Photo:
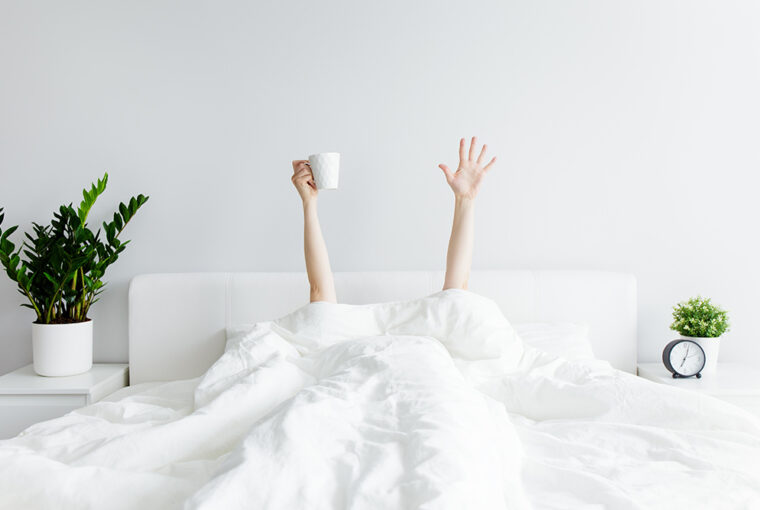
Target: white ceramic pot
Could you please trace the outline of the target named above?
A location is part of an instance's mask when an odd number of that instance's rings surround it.
[[[324,153],[314,154],[309,156],[309,162],[317,189],[337,189],[339,180],[340,153],[331,152],[333,153]]]
[[[79,374],[88,371],[92,366],[93,324],[92,319],[85,322],[66,324],[32,324],[33,360],[34,371],[41,376],[66,376]]]
[[[720,345],[720,337],[691,337],[682,335],[682,338],[693,341],[701,346],[705,354],[705,366],[702,373],[710,373],[716,371]]]

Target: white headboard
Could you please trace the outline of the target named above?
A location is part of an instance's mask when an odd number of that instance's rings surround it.
[[[131,383],[183,379],[201,375],[223,352],[227,326],[277,318],[308,302],[308,285],[305,273],[179,273],[175,274],[148,274],[136,276],[131,282],[129,292],[129,358]],[[588,271],[474,271],[470,277],[469,288],[496,301],[512,323],[531,322],[570,321],[588,323],[590,337],[595,354],[621,370],[635,372],[637,351],[637,300],[635,278],[628,274]],[[357,272],[335,273],[335,279],[339,302],[355,304],[412,299],[441,290],[444,273],[433,271],[409,272]]]

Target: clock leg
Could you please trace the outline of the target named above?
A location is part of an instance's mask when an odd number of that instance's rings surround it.
[[[677,373],[673,373],[672,376],[673,380],[674,379],[678,378],[678,374]]]
[[[701,379],[702,375],[701,373],[697,373],[696,376],[697,379]]]

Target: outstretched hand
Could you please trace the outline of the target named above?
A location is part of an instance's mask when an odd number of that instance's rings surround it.
[[[444,173],[447,181],[449,185],[452,189],[456,197],[473,199],[477,194],[484,175],[491,169],[497,157],[493,157],[487,164],[483,165],[485,154],[487,149],[487,145],[483,145],[476,159],[475,154],[477,142],[477,137],[473,137],[470,144],[469,152],[466,150],[464,137],[460,140],[459,153],[459,163],[456,171],[452,172],[445,164],[438,165]]]
[[[311,168],[307,160],[294,160],[292,164],[294,172],[292,177],[292,181],[304,203],[316,198],[318,193]]]

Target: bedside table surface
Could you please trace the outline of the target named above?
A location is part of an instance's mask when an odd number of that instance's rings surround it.
[[[125,377],[129,364],[115,363],[99,363],[93,365],[89,371],[78,375],[59,377],[50,377],[40,376],[35,373],[31,364],[4,375],[0,376],[0,395],[63,394],[73,395],[77,394],[88,395],[97,386]]]
[[[730,362],[719,362],[715,372],[703,374],[701,379],[692,378],[680,379],[673,379],[671,374],[662,363],[639,363],[638,368],[638,375],[647,379],[657,382],[687,389],[696,390],[711,395],[760,395],[760,369],[746,364]]]

